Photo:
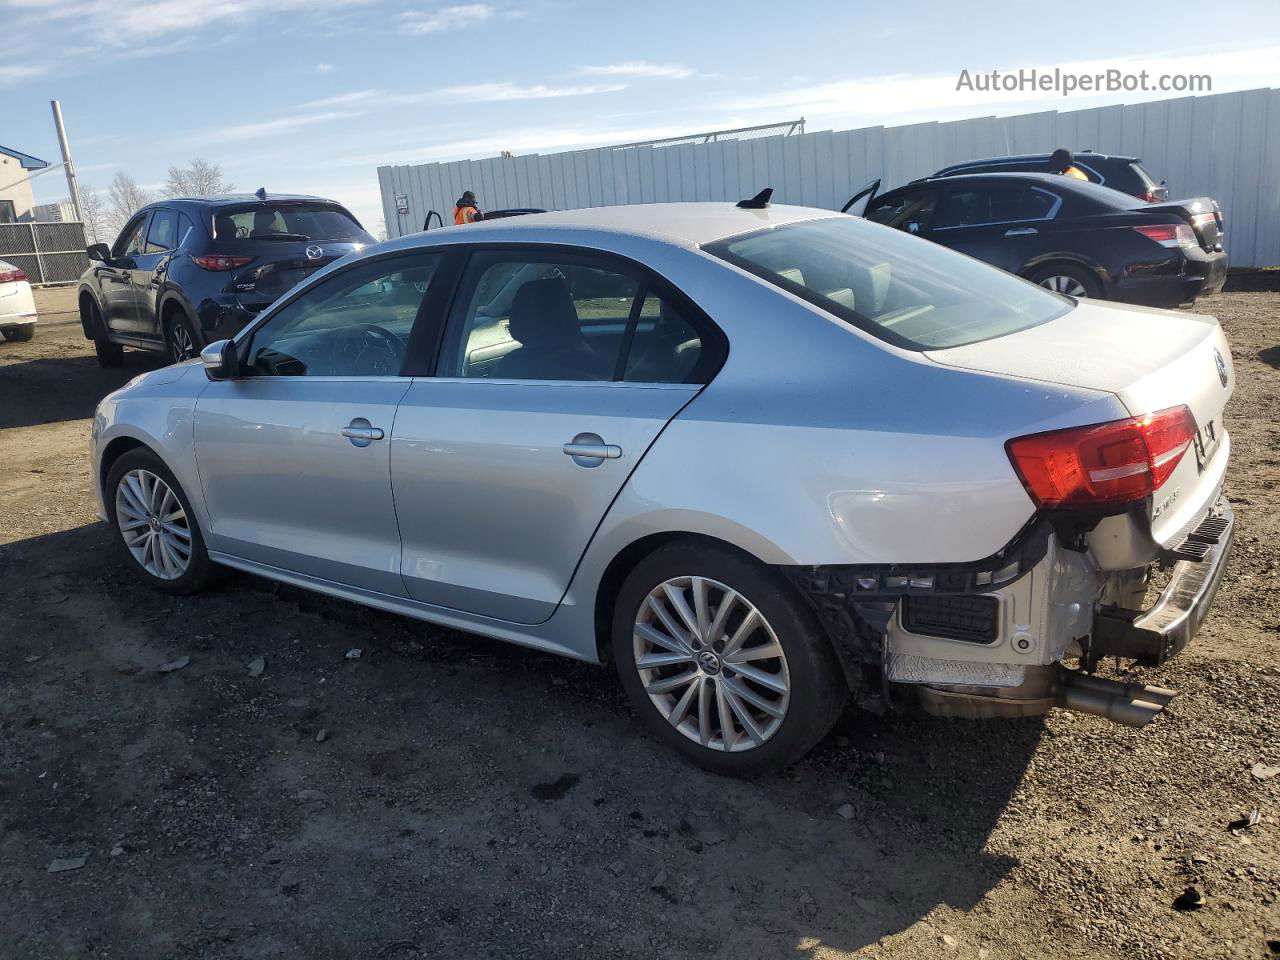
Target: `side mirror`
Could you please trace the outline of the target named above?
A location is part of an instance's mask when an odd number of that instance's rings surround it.
[[[200,360],[207,377],[211,381],[220,381],[234,378],[238,372],[235,345],[233,340],[221,340],[210,344],[201,351]]]
[[[95,243],[87,246],[86,253],[90,260],[102,262],[108,262],[111,258],[110,249],[105,243]]]

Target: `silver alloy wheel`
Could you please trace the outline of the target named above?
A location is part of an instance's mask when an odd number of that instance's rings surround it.
[[[178,321],[173,324],[171,330],[171,352],[174,362],[181,362],[196,357],[197,353],[193,339],[185,323]]]
[[[1050,290],[1076,298],[1087,297],[1087,290],[1080,281],[1071,276],[1059,275],[1053,275],[1040,280],[1040,285]]]
[[[667,580],[650,591],[636,616],[633,633],[633,651],[642,686],[661,716],[690,740],[715,751],[738,752],[757,748],[775,735],[785,719],[790,697],[789,671],[784,651],[768,621],[750,601],[727,585],[707,578],[685,576]]]
[[[115,497],[116,521],[127,548],[146,572],[159,579],[176,580],[185,573],[190,563],[192,547],[192,534],[187,516],[178,497],[162,478],[144,469],[135,469],[125,474],[117,485]]]

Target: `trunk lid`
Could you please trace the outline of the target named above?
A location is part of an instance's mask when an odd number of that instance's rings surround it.
[[[1189,406],[1199,430],[1195,443],[1147,505],[1153,538],[1168,547],[1213,504],[1220,489],[1229,445],[1221,417],[1235,384],[1229,345],[1215,317],[1084,300],[1061,318],[1016,333],[964,346],[925,352],[929,359],[942,365],[1007,376],[1105,391],[1115,394],[1134,417],[1181,405]]]

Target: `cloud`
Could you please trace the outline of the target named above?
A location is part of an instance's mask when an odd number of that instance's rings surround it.
[[[326,63],[318,63],[315,68],[317,73],[326,73],[333,70],[333,65]]]
[[[366,104],[372,107],[386,108],[406,105],[503,102],[550,99],[593,95],[616,92],[627,89],[627,85],[621,83],[555,86],[540,84],[524,85],[506,82],[458,85],[427,90],[395,93],[386,90],[372,89],[358,90],[306,102],[298,105],[298,109],[310,110]]]
[[[249,140],[281,134],[317,125],[360,116],[360,113],[331,111],[327,112],[283,117],[272,120],[226,127],[193,137],[189,142],[210,144]]]
[[[462,29],[482,23],[492,18],[496,11],[491,5],[483,3],[470,3],[443,7],[430,11],[407,11],[401,14],[401,21],[408,32],[414,34],[425,34],[454,29]]]
[[[629,60],[612,64],[583,66],[578,69],[579,74],[591,76],[603,76],[678,79],[682,79],[692,76],[695,72],[693,68],[679,64],[659,64],[641,60]]]
[[[45,68],[41,66],[6,64],[0,64],[0,85],[6,85],[38,76],[45,73]]]

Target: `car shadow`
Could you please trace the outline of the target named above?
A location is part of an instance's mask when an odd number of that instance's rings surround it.
[[[922,937],[916,956],[942,955],[936,909],[971,910],[1017,862],[991,850],[991,835],[1010,806],[1043,733],[1039,721],[955,722],[909,713],[878,719],[852,710],[807,758],[780,773],[749,782],[721,778],[692,767],[641,731],[611,671],[412,621],[242,574],[196,598],[169,597],[139,585],[124,566],[107,525],[95,524],[0,546],[0,579],[9,591],[0,610],[0,673],[10,693],[0,700],[0,728],[13,732],[12,752],[62,786],[52,794],[36,775],[8,777],[3,825],[16,880],[9,903],[18,941],[36,944],[52,930],[66,948],[152,942],[234,942],[237,955],[262,956],[284,943],[326,943],[334,956],[374,956],[393,947],[407,956],[577,956],[585,943],[618,957],[777,957],[859,949],[893,936]],[[94,851],[74,884],[45,871],[50,859]],[[137,902],[135,872],[165,877],[163,891]]]
[[[102,397],[120,387],[139,374],[166,365],[164,355],[150,352],[125,350],[123,366],[116,368],[102,368],[94,356],[44,357],[0,365],[0,430],[91,417]],[[0,352],[0,360],[9,359]]]
[[[1280,369],[1280,345],[1261,349],[1258,354],[1258,358],[1270,366],[1276,369]]]

